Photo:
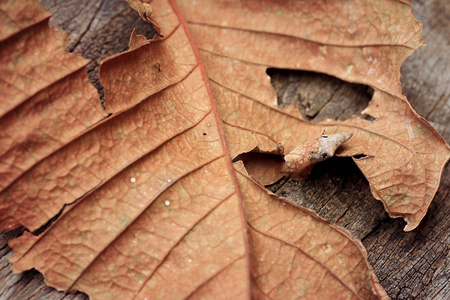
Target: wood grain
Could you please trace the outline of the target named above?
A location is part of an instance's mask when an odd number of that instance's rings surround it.
[[[404,222],[399,219],[390,219],[380,203],[372,197],[367,181],[350,159],[338,158],[317,164],[307,181],[300,182],[284,179],[272,187],[279,195],[299,204],[316,210],[319,215],[350,230],[354,236],[361,239],[368,250],[369,258],[382,285],[393,299],[450,299],[450,259],[449,252],[450,230],[449,212],[450,169],[446,167],[440,187],[427,215],[418,228],[411,232],[403,232]],[[428,46],[420,49],[405,62],[402,68],[403,91],[416,111],[430,121],[446,140],[450,140],[449,118],[450,112],[450,60],[448,56],[450,49],[448,37],[450,33],[450,3],[446,0],[413,0],[413,13],[424,25],[424,34]],[[41,0],[42,5],[54,14],[53,24],[69,33],[70,43],[68,50],[79,53],[91,61],[87,68],[92,82],[102,96],[102,89],[98,81],[98,65],[102,59],[126,49],[131,30],[134,26],[140,34],[151,36],[152,31],[123,0],[69,0]],[[371,89],[365,86],[350,84],[323,74],[282,70],[268,70],[277,91],[280,106],[292,104],[298,107],[305,117],[313,121],[319,121],[329,118],[342,120],[361,112],[370,100]],[[84,293],[66,295],[46,286],[40,273],[34,270],[19,274],[11,274],[7,258],[11,251],[6,242],[22,233],[24,229],[0,234],[0,299],[88,299]]]

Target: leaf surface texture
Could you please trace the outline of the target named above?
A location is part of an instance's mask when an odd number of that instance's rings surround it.
[[[62,290],[82,290],[93,299],[117,298],[132,299],[221,297],[225,298],[281,298],[294,295],[311,300],[332,295],[344,299],[387,298],[367,261],[365,250],[344,231],[316,217],[313,212],[288,205],[271,195],[249,176],[241,163],[230,163],[237,155],[254,150],[274,151],[280,142],[287,152],[318,137],[324,130],[329,134],[351,130],[355,135],[341,148],[340,155],[366,154],[368,158],[355,161],[368,179],[375,197],[382,200],[391,216],[402,216],[408,221],[407,231],[416,227],[425,214],[437,188],[442,170],[449,157],[448,146],[432,127],[414,112],[402,94],[399,79],[401,62],[422,44],[421,25],[412,17],[410,6],[400,1],[355,1],[353,12],[349,6],[340,7],[311,5],[297,6],[296,2],[262,1],[227,2],[215,1],[151,1],[153,22],[157,23],[163,36],[149,41],[133,32],[130,42],[130,50],[103,61],[100,76],[105,92],[105,105],[110,117],[101,109],[96,92],[84,73],[85,60],[64,51],[65,39],[63,33],[47,27],[48,14],[40,10],[35,20],[14,21],[2,41],[5,61],[12,61],[19,52],[26,62],[2,73],[2,84],[8,82],[8,97],[0,98],[6,109],[0,123],[2,191],[0,195],[1,228],[6,230],[22,225],[34,232],[67,205],[60,217],[41,235],[25,234],[12,242],[14,271],[36,268],[43,273],[48,284]],[[299,69],[327,73],[348,81],[368,84],[374,88],[375,94],[366,112],[376,118],[373,123],[354,117],[344,122],[309,123],[292,110],[282,111],[276,105],[276,95],[266,71],[268,67]],[[41,68],[52,75],[41,78],[29,70],[28,56],[42,58],[33,62],[33,70]],[[25,121],[28,126],[21,137],[12,130]],[[55,70],[48,57],[62,61]],[[25,40],[37,47],[21,45]],[[385,6],[391,11],[386,18]]]

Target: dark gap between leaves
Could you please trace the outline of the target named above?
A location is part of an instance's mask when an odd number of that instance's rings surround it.
[[[32,232],[33,235],[36,236],[40,235],[42,233],[52,225],[61,215],[65,209],[67,205],[68,204],[64,204],[64,205],[58,213],[39,228]]]
[[[251,160],[266,159],[268,160],[271,159],[278,161],[279,160],[283,160],[283,156],[281,155],[268,153],[252,152],[245,152],[236,156],[232,161],[234,163],[238,161],[242,161],[245,166],[245,163]]]

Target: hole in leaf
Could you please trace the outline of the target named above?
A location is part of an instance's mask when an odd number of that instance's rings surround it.
[[[360,114],[366,108],[373,95],[373,89],[366,85],[350,83],[329,75],[306,71],[283,70],[270,68],[266,72],[271,78],[271,82],[277,92],[278,104],[281,108],[291,105],[296,106],[306,120],[317,122],[323,121],[327,119],[331,119],[343,121],[355,115],[359,115],[363,118],[372,121],[376,119],[371,116]]]
[[[352,161],[351,157],[334,157],[315,165],[311,173],[306,180],[300,181],[296,181],[285,177],[279,182],[266,187],[273,192],[300,206],[314,210],[321,217],[331,222],[336,223],[349,229],[355,237],[360,238],[365,236],[382,221],[389,218],[381,202],[374,199],[372,195],[367,181],[357,166]]]
[[[367,155],[363,154],[358,154],[351,156],[356,159],[363,159],[369,157]]]
[[[375,121],[377,119],[372,116],[368,114],[361,114],[361,118],[362,118],[371,122]]]

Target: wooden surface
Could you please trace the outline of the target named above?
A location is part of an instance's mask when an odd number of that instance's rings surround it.
[[[446,167],[439,190],[425,218],[417,229],[412,232],[403,232],[404,222],[399,219],[390,219],[380,203],[372,197],[367,181],[350,159],[334,158],[316,166],[308,179],[302,183],[284,179],[272,187],[278,194],[302,205],[316,210],[321,216],[350,230],[354,236],[362,240],[368,251],[370,261],[382,285],[393,299],[450,299],[450,258],[449,254],[450,234],[450,204],[449,199],[450,167]],[[450,2],[446,0],[413,0],[413,13],[424,25],[424,34],[428,46],[420,49],[407,60],[402,68],[403,93],[407,96],[415,110],[430,121],[446,140],[450,140],[449,118],[450,114],[450,61],[448,57],[450,53]],[[103,58],[126,49],[131,29],[136,26],[139,33],[149,35],[151,31],[127,5],[123,0],[42,0],[43,5],[54,14],[52,22],[69,33],[71,43],[67,49],[81,54],[92,61],[88,67],[90,78],[102,94],[98,79],[98,64]],[[349,84],[328,76],[313,73],[276,70],[269,70],[273,84],[277,89],[280,105],[293,104],[299,107],[305,117],[315,122],[328,118],[345,119],[363,110],[370,99],[371,91],[368,87]],[[42,274],[33,270],[20,274],[11,274],[7,257],[11,252],[6,242],[22,233],[23,229],[0,235],[0,299],[88,299],[84,293],[66,295],[44,285]]]

